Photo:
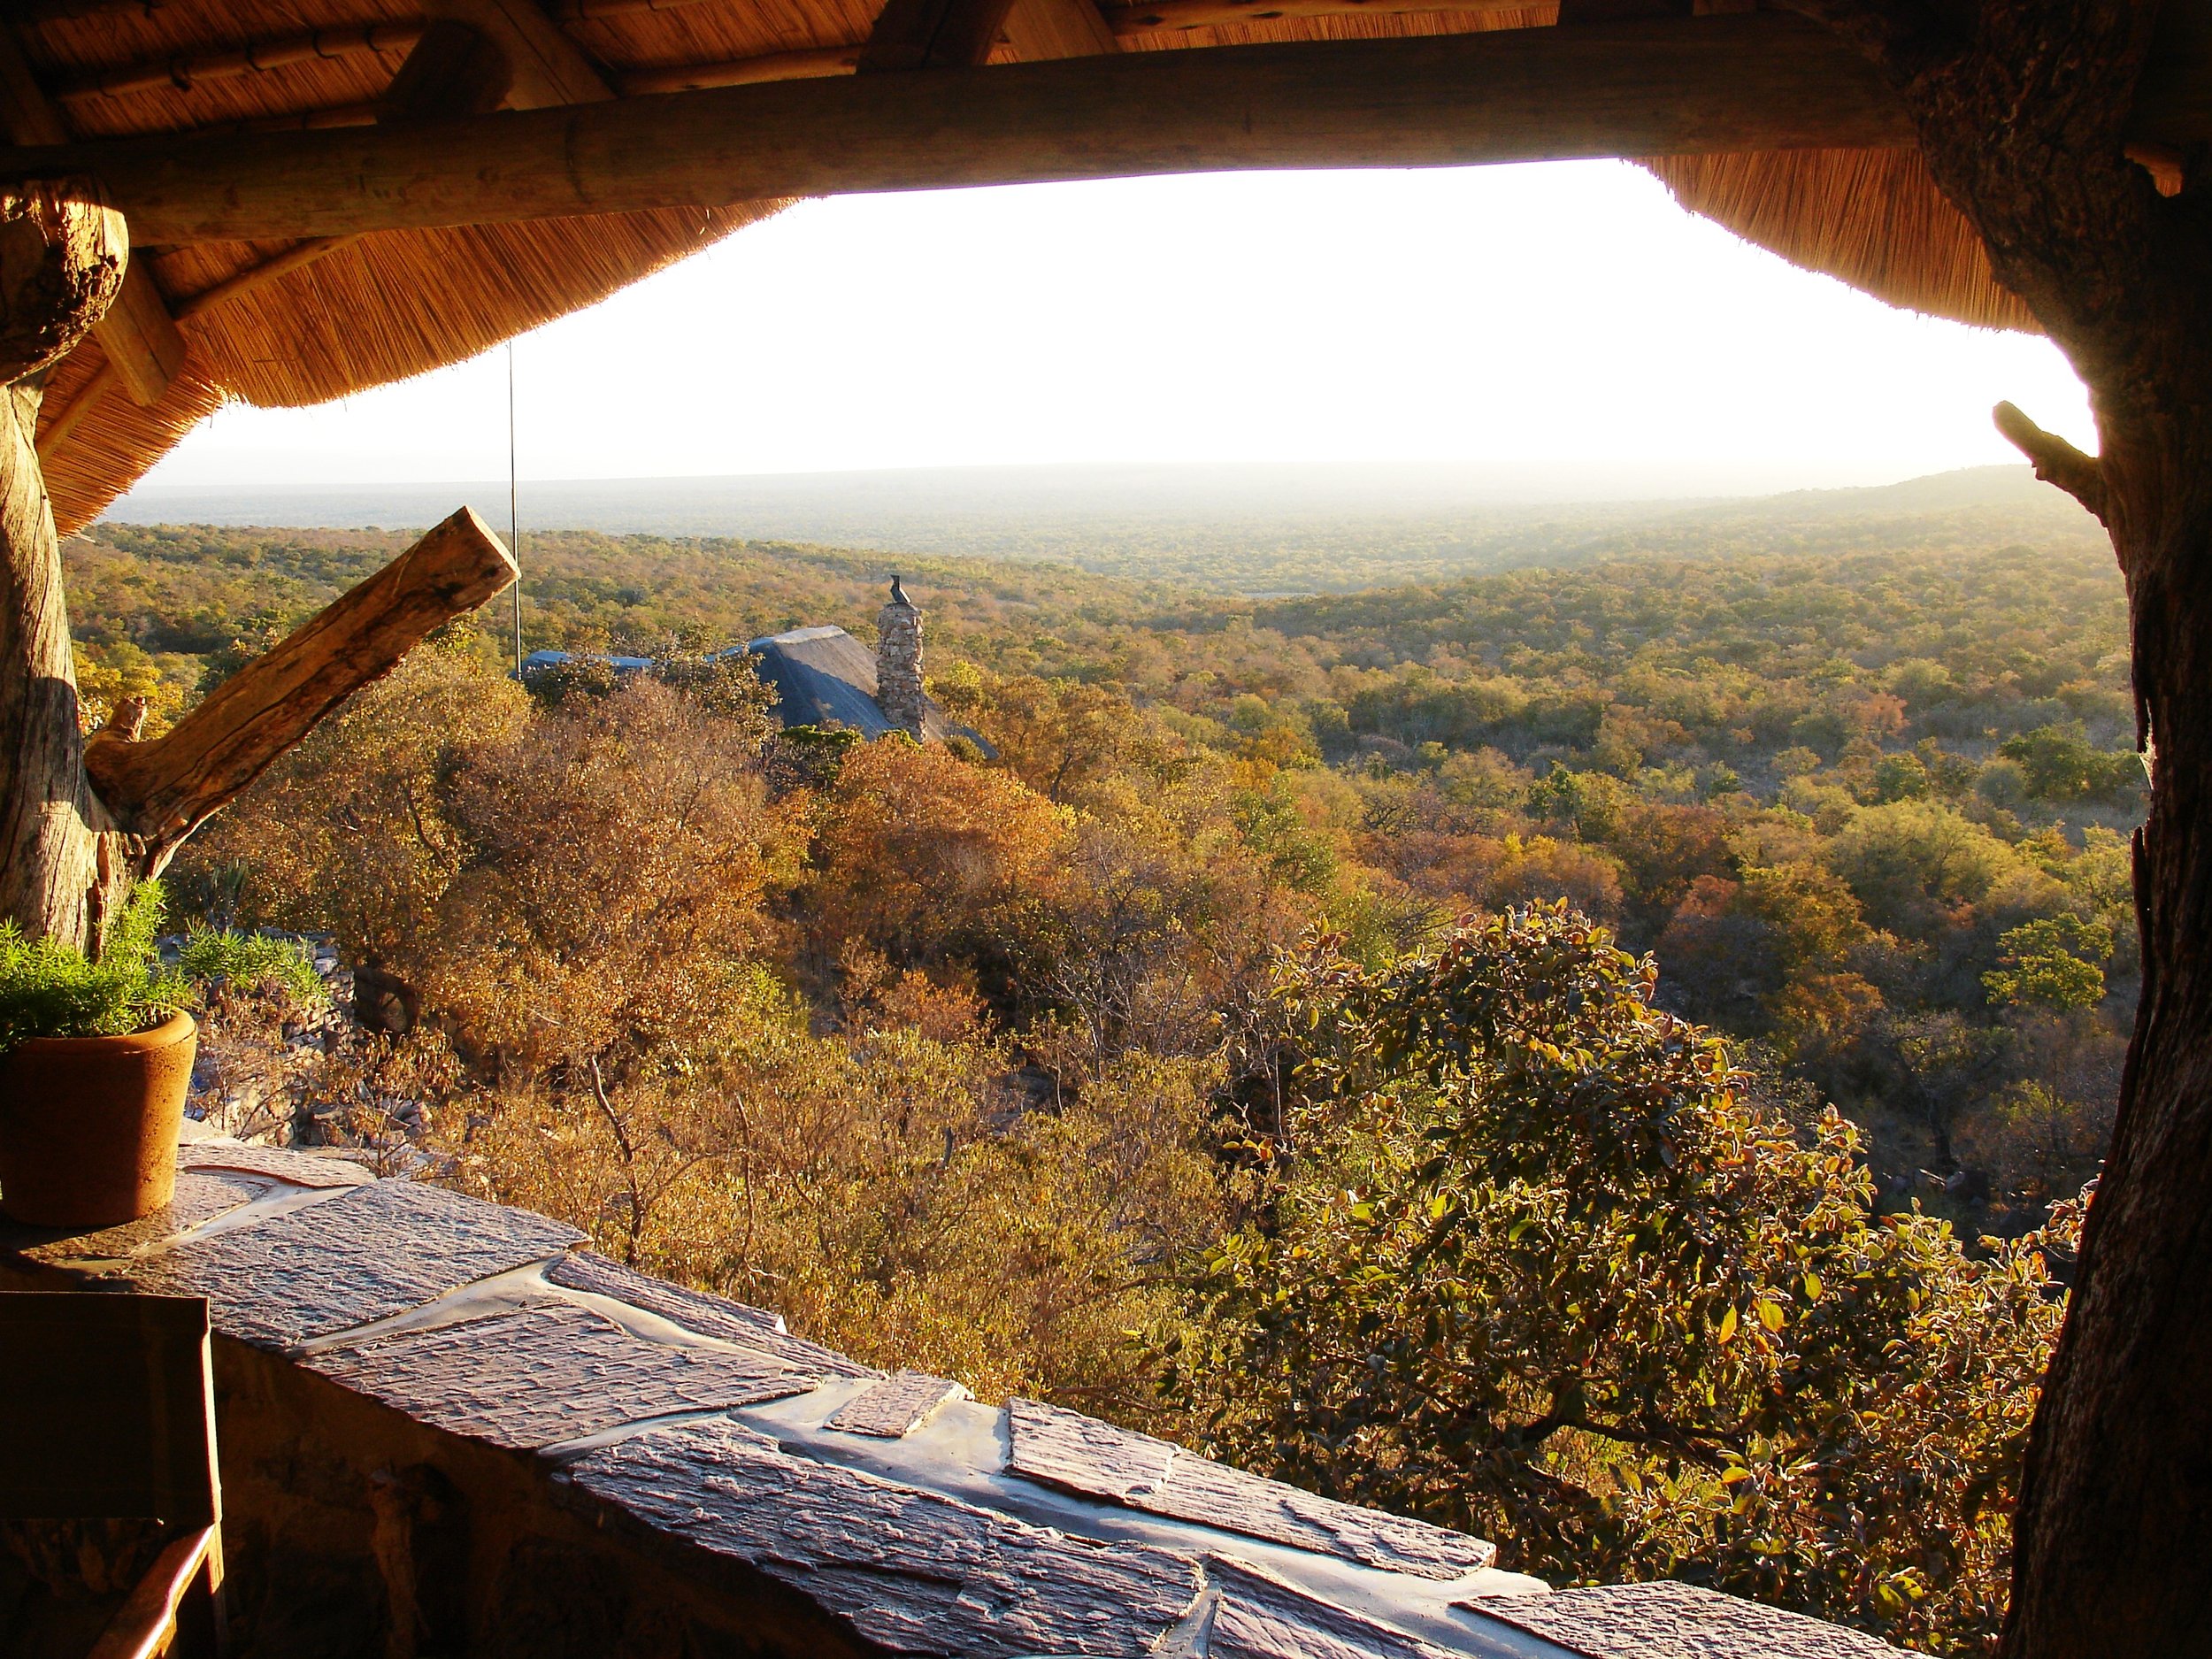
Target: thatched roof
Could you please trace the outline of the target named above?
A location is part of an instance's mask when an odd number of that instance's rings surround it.
[[[183,370],[151,408],[133,403],[89,340],[50,377],[39,441],[58,516],[65,530],[88,521],[204,416],[230,398],[265,406],[309,404],[449,365],[599,298],[779,209],[775,201],[431,230],[386,230],[326,243],[199,242],[139,253],[190,346]],[[15,26],[25,60],[73,140],[259,127],[317,127],[372,121],[421,28],[423,11],[479,23],[488,12],[554,32],[552,68],[518,73],[506,104],[522,107],[848,70],[873,24],[872,0],[26,0]],[[1697,156],[1650,163],[1684,203],[1801,264],[1831,273],[1893,303],[1980,324],[2029,327],[2020,304],[1995,286],[1978,243],[1911,151],[1893,150]],[[1142,53],[1269,42],[1332,41],[1549,27],[1556,5],[1417,13],[1353,12],[1359,0],[1308,0],[1280,13],[1194,27],[1190,0],[1171,0],[1156,13],[1109,4],[1087,22],[1108,48]],[[1038,42],[1031,0],[1020,0],[992,61],[1071,55],[1064,40]]]

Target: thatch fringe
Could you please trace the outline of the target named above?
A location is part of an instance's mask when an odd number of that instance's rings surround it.
[[[227,397],[267,405],[307,405],[451,364],[588,303],[778,210],[764,203],[720,211],[675,211],[357,238],[327,248],[284,243],[202,245],[156,251],[151,268],[192,347],[185,373],[157,409],[139,409],[106,377],[97,342],[88,342],[52,374],[41,426],[50,492],[65,528],[85,523]],[[75,86],[66,118],[81,138],[369,119],[400,63],[395,45],[425,10],[419,0],[25,0],[13,10],[33,70],[48,87]],[[1650,165],[1686,204],[1798,263],[1832,273],[1901,305],[1994,326],[2032,328],[2024,306],[1995,285],[1980,245],[1911,153],[1813,152],[1671,160]],[[701,66],[746,64],[769,54],[839,55],[867,38],[879,0],[558,0],[550,7],[615,83],[680,81]],[[1533,0],[1520,10],[1270,18],[1130,37],[1127,50],[1173,50],[1272,41],[1372,38],[1553,24],[1557,0]],[[248,50],[254,42],[319,32],[357,50]],[[166,81],[145,68],[176,58],[203,71]]]
[[[191,331],[234,395],[262,406],[302,406],[418,374],[474,356],[503,340],[588,304],[780,209],[781,202],[711,211],[683,210],[369,236],[191,320]],[[177,250],[156,261],[165,288],[194,291],[275,250],[231,244]]]
[[[1997,283],[1980,238],[1938,187],[1917,150],[1809,150],[1647,160],[1642,164],[1662,180],[1683,204],[1801,266],[1831,274],[1893,304],[1950,319],[2009,330],[2039,331],[2023,301]]]
[[[157,405],[142,409],[114,386],[88,402],[79,402],[106,366],[96,343],[88,342],[52,372],[42,399],[40,452],[58,530],[65,536],[90,523],[192,428],[227,401],[224,388],[209,373],[209,365],[196,345],[188,352],[184,366]],[[71,422],[67,439],[54,446],[48,435],[60,416]]]

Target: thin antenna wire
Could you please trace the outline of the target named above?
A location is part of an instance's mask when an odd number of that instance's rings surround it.
[[[522,586],[520,574],[522,549],[518,526],[518,492],[517,468],[515,371],[514,342],[511,337],[507,343],[510,442],[511,550],[516,562],[517,576],[512,587],[512,619],[515,677],[520,680],[523,668]]]

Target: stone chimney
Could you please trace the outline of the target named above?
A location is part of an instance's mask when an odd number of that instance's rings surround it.
[[[896,573],[892,578],[890,601],[879,611],[877,657],[878,689],[876,701],[887,718],[918,738],[921,734],[925,702],[921,663],[921,614],[906,595]]]

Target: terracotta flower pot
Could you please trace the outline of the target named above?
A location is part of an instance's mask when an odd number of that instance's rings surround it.
[[[171,1202],[174,1188],[178,1138],[196,1047],[196,1025],[181,1011],[152,1030],[120,1036],[27,1040],[0,1063],[0,1209],[17,1222],[42,1226],[91,1227],[118,1225],[152,1212]]]

